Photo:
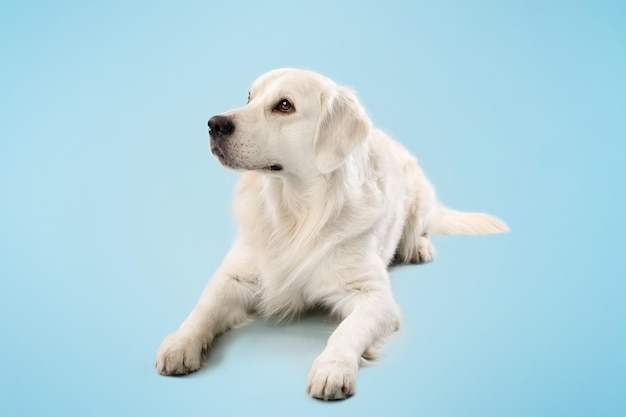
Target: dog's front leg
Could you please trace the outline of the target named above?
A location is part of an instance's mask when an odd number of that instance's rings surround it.
[[[203,360],[214,337],[230,329],[247,321],[254,311],[256,303],[258,280],[256,275],[258,272],[255,267],[245,255],[246,251],[236,244],[231,250],[220,267],[207,285],[195,307],[187,318],[176,331],[170,334],[164,339],[157,352],[155,365],[159,373],[166,375],[181,375],[196,371],[202,366]]]
[[[375,289],[371,288],[364,291],[355,291],[347,296],[347,300],[340,302],[343,306],[344,319],[330,337],[325,349],[314,362],[308,376],[307,387],[309,394],[313,397],[328,400],[342,399],[354,394],[356,386],[356,377],[361,358],[366,355],[369,350],[376,347],[383,339],[398,328],[400,320],[399,311],[389,288]]]

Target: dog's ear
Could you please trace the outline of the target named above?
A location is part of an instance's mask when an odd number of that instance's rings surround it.
[[[322,110],[314,140],[314,160],[317,167],[322,173],[330,173],[339,167],[347,156],[361,143],[366,139],[370,132],[370,122],[363,108],[359,103],[354,93],[345,87],[338,87],[330,95],[326,94],[322,96],[321,101]]]

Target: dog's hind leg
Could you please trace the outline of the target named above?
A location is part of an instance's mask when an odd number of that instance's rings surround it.
[[[425,226],[430,216],[430,211],[418,208],[417,201],[409,207],[401,237],[397,247],[394,259],[394,263],[399,263],[403,264],[416,263],[416,264],[429,262],[434,259],[435,251],[428,234]]]

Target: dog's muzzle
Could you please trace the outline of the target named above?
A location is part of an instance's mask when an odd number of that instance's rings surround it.
[[[221,115],[217,115],[210,118],[208,122],[210,141],[210,148],[213,155],[217,157],[223,165],[231,168],[240,169],[256,170],[259,169],[273,171],[283,171],[283,165],[275,163],[250,166],[246,166],[235,160],[234,161],[228,151],[228,138],[232,135],[235,130],[235,125],[231,117]]]

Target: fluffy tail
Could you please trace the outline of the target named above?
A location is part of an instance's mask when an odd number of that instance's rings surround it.
[[[506,232],[509,230],[505,223],[493,216],[481,213],[471,213],[458,211],[440,206],[429,228],[430,233],[435,234],[447,235],[452,234],[485,234]]]

